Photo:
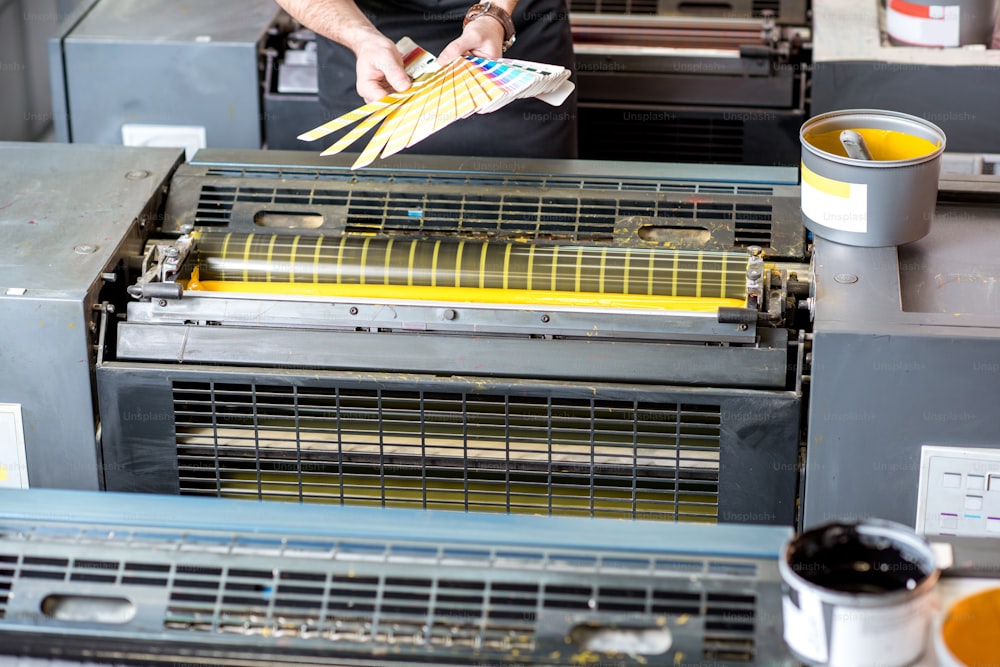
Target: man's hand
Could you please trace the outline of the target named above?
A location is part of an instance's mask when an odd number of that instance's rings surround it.
[[[391,40],[381,35],[372,36],[357,44],[355,49],[357,81],[356,88],[359,95],[368,103],[393,92],[402,92],[410,87],[411,81],[404,68],[402,57]]]
[[[443,66],[458,58],[467,54],[494,60],[500,58],[503,52],[504,29],[500,22],[489,16],[483,16],[469,22],[465,27],[461,36],[446,46],[441,52],[438,59]]]

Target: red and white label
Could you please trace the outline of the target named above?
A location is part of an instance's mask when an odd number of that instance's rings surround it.
[[[886,18],[888,34],[897,41],[920,46],[955,47],[960,45],[960,7],[956,5],[922,5],[902,0],[888,0]]]

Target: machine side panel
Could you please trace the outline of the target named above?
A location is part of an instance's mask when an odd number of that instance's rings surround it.
[[[45,487],[95,490],[99,488],[99,474],[91,392],[90,355],[85,334],[89,319],[80,302],[30,296],[30,292],[22,296],[0,296],[0,328],[5,334],[0,349],[0,402],[21,405],[29,482],[32,487]]]
[[[722,485],[730,492],[719,499],[719,517],[721,522],[793,525],[796,519],[796,492],[798,484],[798,453],[800,441],[799,412],[802,406],[801,398],[792,393],[764,395],[747,392],[745,396],[738,397],[725,406],[722,417],[723,424],[720,467]]]
[[[116,43],[70,37],[64,43],[66,74],[73,140],[81,143],[122,144],[122,125],[126,123],[205,127],[207,146],[255,149],[262,144],[256,43],[136,43],[123,40]],[[157,145],[153,136],[150,145]]]
[[[176,453],[162,444],[175,441],[173,413],[170,376],[123,372],[119,369],[104,366],[97,370],[97,391],[102,414],[102,446],[105,457],[104,480],[107,489],[120,491],[175,494],[179,492]]]
[[[1000,446],[1000,341],[995,337],[958,331],[949,335],[936,328],[927,327],[925,332],[817,332],[814,338],[812,384],[807,451],[804,522],[807,526],[835,518],[875,516],[911,525],[915,523],[921,445],[993,448]]]

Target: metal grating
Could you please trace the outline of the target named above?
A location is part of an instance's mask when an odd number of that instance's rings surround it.
[[[569,515],[680,521],[716,522],[718,516],[720,416],[719,405],[689,405],[535,396],[527,392],[518,396],[354,388],[305,388],[295,386],[176,382],[173,389],[180,489],[183,494],[261,499],[490,512]]]
[[[495,187],[508,188],[519,187],[585,190],[661,192],[699,192],[702,184],[684,181],[666,181],[654,179],[624,179],[604,177],[578,177],[570,175],[518,174],[510,173],[430,172],[412,172],[396,171],[384,174],[373,171],[361,174],[349,171],[323,170],[309,170],[290,168],[263,169],[247,167],[211,167],[204,172],[208,177],[239,178],[291,181],[330,181],[354,184],[366,183],[461,186],[466,187]],[[711,187],[723,187],[728,193],[737,193],[742,187],[719,184]],[[769,195],[772,190],[769,186],[762,185]]]
[[[15,555],[4,559],[9,586],[17,594],[19,580],[88,581],[91,595],[115,595],[118,587],[127,587],[127,596],[142,605],[143,590],[166,590],[167,602],[157,640],[199,636],[244,636],[280,647],[291,654],[321,642],[342,655],[358,651],[378,653],[386,648],[399,655],[415,650],[425,657],[522,655],[516,662],[539,662],[529,654],[564,641],[558,634],[581,624],[626,616],[639,626],[670,621],[677,631],[700,635],[703,659],[731,663],[753,663],[756,652],[759,570],[756,561],[738,557],[655,556],[629,552],[564,551],[521,547],[474,547],[458,543],[388,542],[374,539],[326,540],[271,535],[165,531],[151,528],[18,525],[10,521],[0,527],[0,538]],[[547,664],[574,664],[580,658],[572,652],[552,653],[544,649]],[[101,559],[79,557],[84,552],[102,554]]]
[[[0,619],[5,618],[7,606],[9,600],[11,585],[14,578],[17,556],[8,554],[0,554]]]
[[[462,194],[224,186],[204,184],[195,216],[196,224],[202,226],[223,226],[229,223],[233,206],[237,203],[339,207],[344,210],[346,232],[389,235],[495,237],[511,237],[595,242],[613,240],[616,223],[624,218],[653,217],[683,224],[732,225],[735,233],[734,246],[760,245],[769,246],[771,238],[772,205],[691,200],[562,197],[514,194]],[[771,195],[771,187],[699,185],[697,192],[706,195]]]

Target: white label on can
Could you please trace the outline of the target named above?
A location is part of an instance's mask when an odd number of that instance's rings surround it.
[[[829,665],[859,667],[881,665],[904,665],[914,662],[924,651],[930,610],[929,604],[930,596],[924,595],[907,603],[881,608],[856,608],[834,607],[832,618]]]
[[[810,170],[802,163],[801,168],[802,175],[801,192],[801,205],[803,213],[811,220],[828,228],[847,232],[866,233],[868,228],[867,222],[868,214],[867,185],[837,181],[821,176]]]
[[[828,650],[822,602],[819,597],[805,589],[794,589],[798,599],[798,606],[786,595],[782,599],[783,609],[784,638],[787,644],[803,658],[818,663],[826,663],[828,655]]]
[[[886,29],[890,36],[898,41],[921,46],[957,47],[960,43],[960,5],[922,5],[902,0],[889,0],[887,4],[886,19]]]

